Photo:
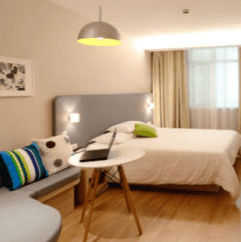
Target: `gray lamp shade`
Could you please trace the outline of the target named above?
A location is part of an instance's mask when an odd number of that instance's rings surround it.
[[[93,22],[84,26],[79,33],[77,41],[79,43],[90,45],[109,46],[120,45],[121,43],[120,39],[121,39],[120,35],[116,28],[109,24],[104,22]]]

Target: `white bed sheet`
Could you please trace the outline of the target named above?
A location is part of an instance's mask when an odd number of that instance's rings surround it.
[[[138,184],[183,184],[196,185],[217,184],[230,193],[235,200],[240,194],[239,181],[233,166],[238,152],[241,145],[241,137],[238,132],[230,130],[213,130],[191,129],[180,129],[156,128],[158,136],[157,138],[134,138],[124,143],[118,145],[119,147],[124,146],[142,148],[146,151],[146,155],[142,158],[124,166],[125,173],[129,183]]]

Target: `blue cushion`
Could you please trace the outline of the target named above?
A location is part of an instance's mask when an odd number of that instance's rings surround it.
[[[48,172],[43,164],[41,156],[39,152],[39,149],[36,143],[34,143],[21,149],[17,149],[12,151],[4,151],[0,152],[0,166],[1,170],[2,184],[11,190],[15,190],[27,184],[35,181],[40,180],[49,176]]]

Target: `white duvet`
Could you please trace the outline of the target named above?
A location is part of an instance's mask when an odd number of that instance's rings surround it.
[[[121,147],[124,146],[142,148],[146,151],[145,157],[123,166],[129,183],[144,184],[188,184],[192,185],[217,184],[230,193],[235,200],[239,195],[240,191],[238,178],[233,167],[238,152],[241,145],[241,137],[238,132],[230,130],[212,130],[190,129],[180,129],[156,128],[158,136],[157,138],[134,138],[117,146]]]

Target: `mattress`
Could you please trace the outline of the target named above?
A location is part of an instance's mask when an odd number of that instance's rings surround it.
[[[220,186],[229,193],[235,199],[239,196],[240,192],[238,178],[233,166],[235,162],[237,154],[241,145],[241,137],[238,132],[230,130],[213,130],[191,129],[182,129],[156,128],[158,136],[157,138],[133,138],[126,142],[117,145],[121,147],[143,148],[146,152],[144,157],[131,163],[124,165],[125,174],[129,183],[138,184],[177,184],[200,185],[215,184]]]

